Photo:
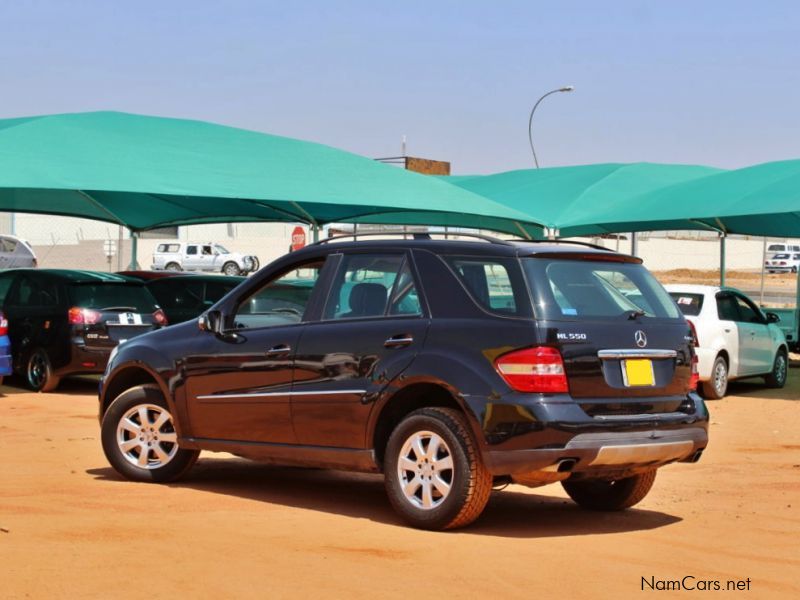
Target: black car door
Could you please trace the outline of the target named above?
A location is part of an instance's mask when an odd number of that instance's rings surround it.
[[[183,369],[186,379],[186,400],[192,436],[205,439],[273,443],[296,443],[291,422],[290,396],[294,354],[302,331],[305,326],[304,317],[310,305],[324,265],[322,259],[297,264],[269,279],[254,292],[239,299],[226,319],[227,329],[222,335],[204,331],[195,352],[185,358]]]
[[[365,432],[368,416],[377,393],[409,366],[424,343],[429,321],[426,317],[410,258],[404,252],[373,254],[357,253],[344,255],[338,267],[320,321],[309,323],[303,330],[296,353],[294,383],[292,390],[292,417],[299,444],[351,448],[366,448]]]

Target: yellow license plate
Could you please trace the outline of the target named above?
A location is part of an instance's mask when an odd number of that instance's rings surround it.
[[[648,359],[628,359],[622,361],[622,367],[623,377],[625,385],[630,387],[643,386],[654,386],[655,384],[652,361]]]

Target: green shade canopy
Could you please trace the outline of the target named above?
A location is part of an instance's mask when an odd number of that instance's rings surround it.
[[[304,222],[318,225],[385,213],[416,217],[432,225],[439,218],[453,221],[464,227],[484,227],[482,219],[489,219],[497,230],[518,233],[526,214],[440,180],[410,172],[320,144],[201,122],[109,112],[92,112],[0,120],[0,210],[65,215],[118,223],[135,231],[167,226],[217,222],[270,221]]]
[[[704,224],[687,221],[684,214],[670,206],[651,204],[644,207],[640,199],[645,195],[680,183],[694,181],[722,171],[714,168],[702,166],[641,163],[625,164],[610,163],[554,168],[518,170],[483,176],[461,176],[444,178],[457,186],[481,195],[527,214],[529,219],[555,231],[561,236],[576,235],[589,235],[611,231],[633,231],[629,225],[621,229],[614,229],[612,223],[627,222],[632,207],[644,209],[637,212],[649,221],[660,221],[663,228],[649,222],[642,230],[659,229],[707,228]]]
[[[589,207],[581,214],[565,221],[561,235],[575,235],[584,229],[592,232],[613,231],[636,231],[662,229],[711,228],[727,233],[782,237],[800,237],[800,159],[766,163],[730,171],[723,171],[689,181],[655,189],[634,196],[627,200],[623,211],[618,213],[607,211],[602,206]]]

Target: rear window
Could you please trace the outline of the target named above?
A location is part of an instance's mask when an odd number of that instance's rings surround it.
[[[783,244],[771,244],[767,249],[768,252],[785,252],[787,247]]]
[[[682,316],[669,295],[648,271],[641,264],[595,261],[534,258],[521,258],[534,297],[537,316],[554,320],[628,318],[632,312],[639,312],[643,318],[668,319],[678,319]]]
[[[82,308],[89,308],[98,310],[111,309],[135,311],[145,313],[151,313],[156,310],[157,304],[150,292],[142,284],[130,282],[132,283],[96,283],[74,284],[70,286],[70,298],[73,305]]]
[[[700,314],[703,305],[704,295],[692,293],[670,292],[670,295],[676,303],[678,307],[685,316],[696,316]]]
[[[179,244],[160,244],[157,249],[157,252],[162,253],[175,253],[179,251]]]

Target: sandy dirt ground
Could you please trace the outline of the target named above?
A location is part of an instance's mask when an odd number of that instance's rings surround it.
[[[570,502],[559,486],[530,489],[515,485],[494,494],[482,518],[470,528],[448,533],[423,532],[404,527],[389,508],[380,477],[324,471],[268,467],[222,455],[204,453],[187,480],[167,486],[124,482],[108,466],[100,448],[93,383],[67,382],[62,392],[42,396],[4,385],[0,408],[0,598],[286,598],[290,597],[373,598],[380,597],[635,598],[652,593],[641,580],[709,580],[749,582],[750,592],[727,592],[757,598],[799,598],[800,586],[800,369],[794,368],[787,389],[774,392],[754,383],[733,384],[729,398],[709,403],[712,414],[711,443],[701,463],[672,465],[660,471],[653,491],[636,509],[614,514],[585,512]]]

